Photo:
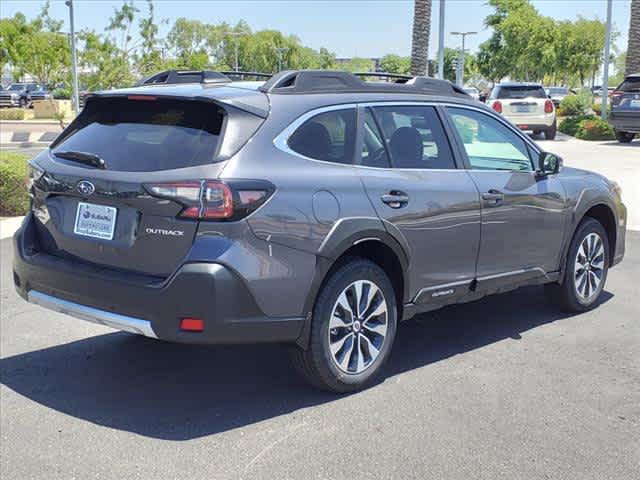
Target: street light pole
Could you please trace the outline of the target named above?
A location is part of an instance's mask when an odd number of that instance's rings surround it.
[[[287,52],[290,49],[285,47],[281,47],[279,48],[275,48],[276,52],[278,56],[278,71],[279,73],[282,69],[282,55]]]
[[[439,13],[439,34],[438,57],[438,78],[444,79],[444,48],[445,34],[444,30],[445,20],[445,0],[440,0]]]
[[[604,54],[603,85],[601,112],[601,118],[606,121],[607,118],[608,91],[609,71],[610,49],[611,38],[612,14],[612,0],[607,0],[607,18],[606,33]]]
[[[465,42],[466,36],[478,34],[474,31],[469,31],[467,32],[451,32],[452,35],[457,35],[462,37],[462,46],[460,51],[459,58],[456,75],[456,82],[460,87],[464,87],[464,64],[465,46]]]
[[[69,8],[70,22],[71,55],[72,57],[72,77],[73,99],[73,108],[76,115],[79,113],[79,93],[77,71],[77,59],[75,35],[73,0],[66,0],[65,3]]]

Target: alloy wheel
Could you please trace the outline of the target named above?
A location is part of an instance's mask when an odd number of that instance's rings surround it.
[[[359,280],[350,284],[342,291],[334,305],[329,323],[328,336],[331,357],[337,367],[342,371],[349,374],[360,374],[372,365],[380,353],[387,336],[388,324],[388,305],[381,289],[371,281],[365,280]]]
[[[596,233],[592,232],[587,235],[581,243],[576,255],[574,269],[574,284],[577,295],[582,301],[589,302],[599,294],[601,285],[605,271],[605,254],[604,243],[601,237]]]

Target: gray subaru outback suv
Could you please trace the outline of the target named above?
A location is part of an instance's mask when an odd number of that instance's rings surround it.
[[[345,72],[289,71],[276,74],[264,84],[232,81],[219,77],[200,83],[151,85],[90,95],[83,111],[49,148],[30,162],[31,211],[15,236],[14,283],[21,297],[41,306],[118,329],[168,341],[194,343],[280,342],[291,345],[294,364],[314,386],[338,392],[352,391],[371,383],[390,355],[398,323],[422,312],[527,285],[545,284],[548,295],[563,308],[579,312],[596,306],[610,268],[624,256],[626,213],[618,186],[600,175],[562,166],[559,157],[545,152],[510,123],[448,82],[419,77],[400,83],[367,82]]]

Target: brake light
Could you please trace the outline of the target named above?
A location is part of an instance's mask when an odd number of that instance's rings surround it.
[[[553,113],[554,109],[554,105],[552,101],[550,100],[546,100],[544,106],[544,112],[547,113]]]
[[[270,183],[262,181],[238,180],[225,181],[209,180],[197,180],[199,181],[167,182],[143,185],[148,193],[156,197],[171,199],[183,205],[183,208],[177,217],[188,219],[205,220],[236,220],[244,217],[252,212],[265,202],[269,195],[274,191],[274,187]]]
[[[503,110],[502,109],[502,103],[499,101],[495,101],[492,106],[493,110],[501,114]]]
[[[617,105],[621,102],[620,101],[624,95],[624,92],[616,90],[614,91],[613,91],[611,95],[612,105]]]

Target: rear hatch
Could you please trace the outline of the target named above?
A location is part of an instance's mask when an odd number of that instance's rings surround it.
[[[83,111],[48,150],[32,161],[33,193],[33,209],[41,251],[71,260],[161,277],[169,276],[180,264],[192,245],[197,230],[201,185],[218,177],[228,159],[254,134],[264,118],[220,101],[140,94],[110,95],[90,97]],[[229,87],[219,87],[228,93]]]
[[[499,91],[498,99],[502,104],[503,114],[509,117],[521,117],[545,115],[545,103],[548,98],[543,88],[539,86],[513,85],[515,86],[502,86]]]
[[[616,115],[623,114],[620,116],[629,116],[635,118],[640,118],[640,76],[632,76],[634,77],[629,77],[612,93],[612,110]]]

